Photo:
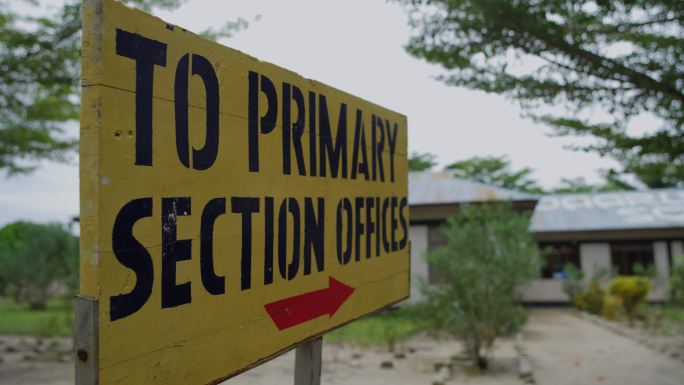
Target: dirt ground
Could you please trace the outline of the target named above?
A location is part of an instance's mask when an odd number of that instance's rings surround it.
[[[588,385],[592,384],[619,385],[684,385],[684,365],[682,361],[657,352],[629,338],[617,334],[583,319],[569,310],[532,310],[528,325],[524,330],[525,344],[532,362],[535,377],[538,384],[568,385]]]
[[[658,352],[627,337],[617,334],[580,317],[568,309],[531,311],[529,322],[524,331],[524,341],[533,369],[537,384],[548,385],[595,384],[646,385],[684,385],[684,362]],[[452,362],[451,378],[446,384],[502,385],[521,384],[517,371],[517,356],[512,339],[501,340],[494,353],[492,369],[486,376],[474,372],[463,359],[460,347],[456,341],[437,342],[426,336],[417,336],[403,343],[400,349],[404,357],[398,358],[379,347],[360,347],[337,343],[324,343],[322,385],[347,384],[382,385],[414,384],[431,385],[436,377],[435,368]],[[0,337],[0,385],[73,385],[73,364],[69,362],[46,362],[45,357],[55,354],[50,349],[31,347],[35,341],[14,337]],[[292,384],[295,352],[291,352],[227,381],[223,385]],[[57,360],[63,360],[63,341],[43,341],[42,346],[55,346],[58,351]],[[382,368],[382,362],[392,362],[392,368]]]

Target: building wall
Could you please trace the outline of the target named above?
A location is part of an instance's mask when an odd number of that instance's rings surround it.
[[[657,277],[649,294],[649,300],[658,301],[667,300],[669,296],[669,282],[670,268],[668,246],[668,242],[664,241],[656,241],[654,244],[654,264],[656,269]]]
[[[580,243],[580,258],[581,268],[587,281],[600,269],[611,269],[611,257],[610,244],[603,242],[594,242],[590,243]]]
[[[429,240],[429,225],[410,225],[411,253],[411,297],[404,303],[415,303],[421,300],[422,296],[419,289],[420,281],[429,281],[429,267],[424,258],[425,253],[430,249]],[[579,244],[580,264],[587,281],[591,278],[598,268],[612,269],[610,242],[588,242]],[[524,302],[533,303],[548,303],[567,302],[568,298],[562,290],[562,279],[540,279],[533,281],[521,288]],[[654,259],[656,270],[660,278],[649,295],[649,300],[654,301],[667,300],[669,293],[668,279],[670,270],[669,266],[668,241],[655,241],[653,245]],[[684,255],[684,241],[671,241],[671,256]]]
[[[428,277],[428,265],[424,258],[424,256],[428,249],[428,225],[412,225],[409,230],[409,234],[411,245],[410,251],[411,263],[411,293],[409,299],[403,302],[411,304],[421,301],[422,297],[420,290],[420,280],[427,281]]]

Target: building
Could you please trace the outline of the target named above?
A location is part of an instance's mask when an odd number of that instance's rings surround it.
[[[648,298],[653,301],[666,300],[669,294],[668,279],[673,257],[684,254],[684,189],[659,189],[655,190],[574,194],[556,194],[541,198],[534,211],[531,221],[530,230],[542,248],[550,251],[540,280],[532,283],[523,291],[525,300],[531,302],[559,302],[568,300],[561,290],[563,266],[567,263],[575,264],[589,277],[599,268],[609,269],[623,275],[633,274],[637,266],[655,268],[657,280]]]
[[[522,211],[532,211],[539,198],[534,195],[488,185],[473,181],[454,178],[452,172],[410,172],[409,177],[409,188],[408,197],[410,217],[411,265],[412,281],[410,303],[417,302],[422,298],[419,288],[421,279],[429,283],[439,279],[439,272],[432,269],[423,257],[425,253],[442,247],[446,241],[439,229],[447,218],[457,213],[461,205],[478,203],[485,204],[500,201],[510,201],[514,209]]]
[[[599,268],[610,269],[622,274],[633,274],[637,265],[655,269],[658,279],[648,299],[656,301],[667,299],[669,289],[667,281],[673,256],[684,254],[684,189],[670,189],[639,191],[574,194],[556,194],[541,197],[471,181],[454,178],[450,172],[415,172],[409,174],[409,196],[412,284],[411,303],[420,300],[419,283],[422,279],[429,283],[439,279],[439,273],[430,267],[422,255],[445,245],[445,240],[439,229],[447,217],[456,214],[463,204],[485,204],[498,201],[510,201],[514,209],[531,212],[530,230],[542,249],[547,253],[546,262],[541,272],[541,278],[532,282],[523,288],[523,301],[530,303],[565,303],[568,299],[562,290],[563,268],[567,263],[574,264],[583,271],[588,280]]]

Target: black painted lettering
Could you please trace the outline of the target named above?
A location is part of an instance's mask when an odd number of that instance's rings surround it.
[[[147,38],[141,35],[117,29],[116,34],[116,54],[135,60],[136,64],[136,109],[135,113],[136,121],[136,140],[135,144],[136,148],[135,165],[151,166],[153,161],[152,142],[153,110],[153,100],[154,66],[166,67],[167,44]]]
[[[324,269],[324,240],[325,206],[325,202],[323,198],[317,198],[317,208],[315,212],[312,198],[307,197],[305,200],[305,207],[304,252],[304,275],[309,275],[311,272],[311,266],[312,260],[311,256],[312,250],[315,255],[317,271],[321,273]]]
[[[385,253],[390,253],[390,244],[388,240],[387,232],[387,228],[390,227],[387,220],[387,212],[390,205],[390,198],[384,198],[382,202],[382,241],[383,249]]]
[[[300,243],[301,235],[300,231],[301,217],[299,205],[295,198],[287,198],[282,201],[279,211],[278,226],[278,254],[279,270],[281,277],[288,280],[292,280],[298,272],[300,255]],[[287,223],[288,211],[293,219],[293,224],[292,237],[293,241],[292,248],[292,260],[287,265],[287,240],[288,236],[287,227]]]
[[[301,139],[304,132],[305,116],[305,107],[303,94],[300,89],[287,83],[283,83],[283,105],[282,118],[283,122],[282,131],[283,172],[286,175],[291,174],[291,154],[290,147],[294,147],[295,158],[297,162],[297,167],[299,175],[306,175],[306,170],[304,162],[304,157]],[[291,116],[291,100],[294,100],[297,110],[297,120],[292,125]]]
[[[259,172],[259,133],[264,134],[269,134],[274,128],[276,123],[278,107],[276,89],[272,81],[266,76],[250,71],[248,75],[248,136],[249,172]],[[263,117],[259,118],[259,89],[265,94],[267,99],[267,110]]]
[[[390,168],[390,181],[393,182],[395,181],[395,177],[394,170],[396,150],[397,138],[398,125],[395,123],[392,130],[390,127],[390,123],[387,119],[385,121],[387,133],[387,137],[389,146]]]
[[[205,170],[212,166],[216,159],[218,154],[219,128],[219,88],[217,76],[211,63],[202,55],[192,54],[192,75],[199,75],[203,82],[206,96],[206,125],[204,147],[198,150],[193,147],[192,168],[199,170]],[[179,159],[184,166],[189,168],[189,123],[188,118],[189,98],[189,81],[188,77],[189,55],[185,54],[180,60],[177,67],[174,88],[174,98],[176,122],[176,145]]]
[[[176,284],[176,268],[179,261],[191,260],[191,239],[177,240],[177,220],[178,216],[185,216],[191,214],[191,198],[187,197],[180,197],[176,198],[162,198],[162,208],[161,217],[162,232],[161,236],[162,240],[162,262],[161,285],[161,308],[169,308],[179,306],[191,302],[191,282],[187,282],[180,284]]]
[[[320,138],[320,171],[319,175],[323,177],[327,176],[327,164],[330,168],[330,175],[333,179],[338,177],[340,166],[342,170],[341,175],[342,178],[347,178],[347,106],[343,102],[340,106],[337,131],[335,139],[335,145],[332,144],[333,139],[331,129],[326,97],[320,94],[319,100]]]
[[[399,249],[402,250],[407,246],[409,234],[408,233],[408,226],[405,213],[407,209],[407,197],[402,197],[400,201],[399,208],[399,214],[400,222],[402,229],[402,237],[399,243]]]
[[[379,180],[383,183],[385,179],[384,176],[383,155],[385,138],[384,131],[384,127],[381,119],[375,115],[372,116],[372,143],[373,141],[372,154],[373,162],[372,166],[373,170],[372,177],[374,181],[378,180],[378,172],[379,174]]]
[[[251,273],[252,251],[252,215],[259,212],[260,201],[259,198],[247,197],[231,197],[231,207],[232,213],[241,214],[242,224],[241,268],[241,290],[246,290],[251,288]]]
[[[360,260],[360,241],[361,235],[365,233],[365,227],[361,219],[361,213],[364,206],[364,198],[360,197],[355,197],[355,210],[354,215],[355,233],[354,240],[355,260],[358,261]]]
[[[397,197],[391,197],[391,208],[390,212],[391,220],[391,248],[392,252],[398,251],[398,244],[396,241],[396,232],[398,228],[398,222],[396,217],[396,213],[398,205]]]
[[[273,269],[274,257],[273,253],[274,241],[274,197],[265,197],[265,229],[264,252],[264,284],[267,285],[273,283]]]
[[[152,198],[139,198],[131,201],[124,205],[117,215],[114,223],[112,235],[112,246],[115,257],[124,266],[134,271],[136,278],[135,286],[129,293],[110,296],[110,321],[114,321],[131,315],[143,307],[149,298],[152,292],[154,277],[152,258],[146,248],[133,236],[133,227],[140,219],[152,216]]]
[[[318,141],[317,137],[316,110],[316,94],[313,92],[309,92],[309,136],[310,162],[309,166],[310,170],[310,176],[317,176],[317,148],[316,144]]]
[[[214,228],[217,217],[226,213],[226,198],[214,198],[207,203],[203,210],[201,219],[200,234],[200,265],[201,277],[204,288],[212,295],[225,294],[225,277],[219,276],[215,273],[213,248]]]
[[[352,156],[352,163],[351,178],[356,180],[357,172],[363,174],[366,180],[369,180],[369,170],[365,132],[365,126],[363,120],[363,111],[357,108],[356,117],[354,141]],[[359,151],[362,158],[359,162]]]
[[[345,265],[349,263],[351,258],[352,240],[352,205],[348,198],[342,198],[338,204],[337,209],[336,233],[337,255],[338,261],[341,265]],[[343,210],[346,214],[346,233],[346,244],[343,250],[343,233],[342,235],[343,227]]]
[[[373,209],[375,205],[375,198],[369,197],[365,199],[366,203],[365,205],[366,209],[365,213],[366,217],[366,258],[371,258],[372,254],[371,247],[372,235],[374,234],[377,239],[377,235],[376,225],[377,219],[374,221],[372,217],[373,215]]]

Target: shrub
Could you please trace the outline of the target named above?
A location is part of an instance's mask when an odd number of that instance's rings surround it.
[[[495,205],[475,205],[463,207],[457,216],[449,219],[442,230],[448,241],[444,248],[427,254],[427,260],[442,273],[444,279],[434,285],[424,287],[430,313],[437,327],[461,339],[466,347],[466,352],[475,365],[482,369],[488,366],[488,354],[496,338],[509,333],[524,322],[525,314],[522,308],[518,305],[520,285],[539,276],[540,264],[539,250],[527,230],[529,221],[527,215],[516,213],[507,204]]]
[[[570,299],[571,303],[575,303],[576,299],[584,290],[584,285],[583,281],[584,277],[582,270],[573,264],[568,263],[564,267],[565,278],[562,285],[562,289],[569,299]]]
[[[607,295],[603,298],[602,309],[602,316],[610,320],[615,320],[620,313],[623,307],[622,298],[612,295]]]
[[[596,282],[592,282],[586,291],[577,296],[575,302],[575,306],[581,310],[588,312],[588,313],[600,315],[603,311],[603,307],[605,294],[605,290],[601,288],[600,284]]]
[[[674,300],[679,303],[684,305],[684,255],[674,258],[670,279],[670,283]]]
[[[609,291],[612,295],[619,297],[622,301],[624,310],[631,325],[635,319],[637,306],[645,303],[651,284],[649,278],[638,276],[621,276],[613,279],[610,284]]]
[[[20,221],[7,225],[0,230],[0,279],[5,287],[6,293],[13,296],[17,303],[28,303],[32,309],[44,309],[46,302],[50,296],[50,290],[53,284],[60,284],[65,290],[74,287],[77,281],[78,261],[78,240],[59,224],[53,224],[43,225]]]

